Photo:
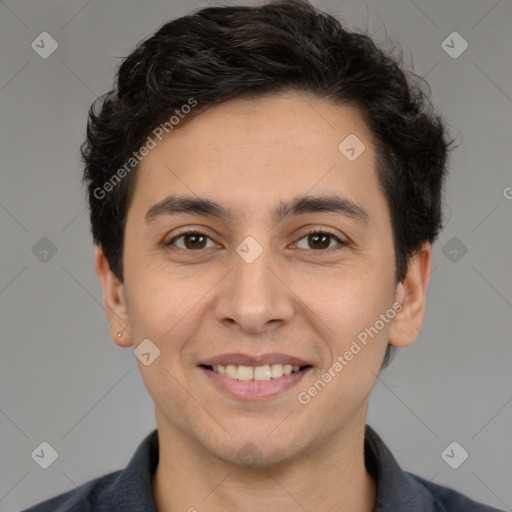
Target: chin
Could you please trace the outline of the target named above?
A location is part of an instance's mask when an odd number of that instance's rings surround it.
[[[292,439],[269,438],[267,431],[259,435],[250,435],[241,436],[237,439],[226,439],[226,446],[218,446],[211,452],[217,457],[237,466],[251,468],[263,468],[282,464],[291,460],[304,450],[304,447],[298,446],[298,443]]]

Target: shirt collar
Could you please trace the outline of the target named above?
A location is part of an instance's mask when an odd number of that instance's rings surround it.
[[[114,510],[121,512],[132,512],[136,510],[139,512],[157,512],[152,492],[152,477],[157,468],[159,455],[158,432],[156,429],[146,436],[139,446],[126,467],[119,475],[112,488],[111,495]]]
[[[402,512],[418,510],[425,512],[434,511],[432,497],[423,487],[419,485],[405,472],[401,469],[394,457],[381,438],[370,426],[366,424],[365,431],[364,452],[366,468],[375,480],[377,486],[376,501],[374,512]],[[142,441],[126,467],[119,475],[112,488],[111,498],[116,510],[120,512],[131,512],[135,510],[142,512],[157,512],[152,493],[152,477],[158,465],[159,454],[158,433],[156,429]]]
[[[377,486],[376,501],[374,512],[409,512],[414,511],[431,512],[435,511],[432,495],[422,486],[417,483],[410,475],[401,469],[393,455],[380,437],[370,426],[366,424],[364,448],[366,468],[373,477]]]

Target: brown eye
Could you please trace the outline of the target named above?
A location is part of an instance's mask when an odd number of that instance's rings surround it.
[[[175,245],[181,249],[194,251],[192,250],[204,249],[206,241],[210,238],[207,234],[200,231],[189,231],[180,234],[174,237],[164,244],[167,246]],[[176,244],[176,240],[177,241],[181,239],[183,239],[183,246]]]
[[[308,240],[307,247],[301,247],[306,249],[321,250],[326,250],[330,248],[331,241],[334,239],[340,246],[347,245],[335,235],[329,232],[325,231],[316,230],[305,234],[300,240],[306,239]]]

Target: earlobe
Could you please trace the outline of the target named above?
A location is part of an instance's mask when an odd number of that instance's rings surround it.
[[[95,256],[95,270],[102,284],[104,301],[111,332],[111,337],[116,344],[122,347],[127,347],[132,345],[132,341],[128,327],[128,321],[129,319],[127,307],[124,287],[123,283],[115,276],[105,255],[101,246],[97,246]]]
[[[402,282],[398,283],[395,296],[395,300],[403,305],[393,320],[391,326],[388,343],[392,345],[401,348],[412,344],[418,336],[423,321],[425,309],[426,295],[430,278],[431,268],[431,257],[432,249],[430,243],[425,243],[419,250],[412,255],[409,261],[406,275]]]

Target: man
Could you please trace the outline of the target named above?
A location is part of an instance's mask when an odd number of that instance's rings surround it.
[[[91,109],[86,142],[82,146],[96,252],[95,267],[102,284],[113,339],[120,347],[134,347],[144,382],[155,404],[157,429],[143,441],[126,469],[106,475],[29,509],[34,511],[250,511],[271,510],[476,512],[495,510],[452,490],[402,471],[379,436],[366,423],[369,395],[381,368],[388,364],[393,349],[408,346],[417,338],[423,319],[431,266],[431,246],[441,227],[441,196],[449,145],[441,118],[432,112],[427,99],[391,58],[378,49],[367,36],[347,31],[334,19],[302,1],[285,0],[256,7],[210,7],[166,24],[138,47],[120,66],[116,88]]]

